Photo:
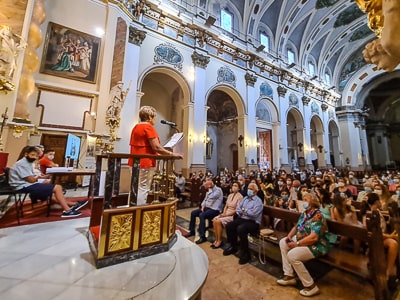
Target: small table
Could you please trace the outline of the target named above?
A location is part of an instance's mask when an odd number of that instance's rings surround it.
[[[47,174],[52,176],[51,177],[51,184],[55,184],[57,178],[59,177],[72,175],[77,176],[90,176],[90,180],[88,194],[88,198],[89,198],[93,197],[94,189],[94,180],[93,176],[96,172],[95,169],[71,169],[73,170],[63,171],[57,171],[49,173]]]

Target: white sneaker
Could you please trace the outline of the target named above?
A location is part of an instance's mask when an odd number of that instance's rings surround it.
[[[316,285],[314,288],[310,290],[302,289],[300,292],[301,295],[306,297],[310,297],[315,295],[319,293],[319,289]]]
[[[279,279],[276,281],[279,285],[286,286],[296,285],[297,283],[295,278],[285,280],[284,278],[280,279]]]

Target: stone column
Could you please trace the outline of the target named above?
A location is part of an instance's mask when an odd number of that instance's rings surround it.
[[[210,57],[199,53],[195,51],[192,55],[192,60],[195,68],[194,72],[195,76],[194,84],[193,105],[193,121],[188,132],[192,132],[194,138],[192,147],[193,151],[191,163],[193,167],[198,168],[205,167],[205,158],[206,152],[204,140],[204,136],[206,136],[207,109],[206,104],[206,68],[210,60]]]
[[[279,148],[279,167],[284,169],[288,171],[290,170],[290,166],[289,162],[288,153],[287,146],[288,148],[287,141],[287,126],[282,126],[282,122],[283,120],[281,120],[281,125],[280,129],[281,131],[281,135],[278,146]],[[281,85],[280,84],[277,88],[278,95],[279,101],[279,110],[281,114],[281,115],[285,108],[284,107],[283,103],[284,102],[280,100],[285,98],[288,89]],[[284,120],[285,124],[286,124],[286,120]]]
[[[257,169],[257,144],[256,121],[256,107],[254,104],[256,98],[257,100],[256,90],[254,86],[258,78],[253,74],[247,73],[245,75],[245,79],[247,86],[247,92],[248,104],[250,103],[253,105],[248,105],[248,122],[247,129],[244,136],[245,138],[244,142],[245,150],[246,163],[250,169]]]

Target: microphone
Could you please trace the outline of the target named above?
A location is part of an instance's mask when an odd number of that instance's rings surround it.
[[[174,127],[176,127],[176,123],[170,121],[162,120],[161,119],[160,123],[168,125]]]

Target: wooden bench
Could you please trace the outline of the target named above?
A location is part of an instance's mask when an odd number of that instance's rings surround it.
[[[367,243],[369,247],[368,255],[355,254],[337,247],[333,246],[327,255],[317,258],[320,261],[333,267],[350,273],[358,276],[372,283],[374,287],[375,299],[390,299],[390,295],[386,278],[386,268],[382,261],[384,261],[385,253],[383,245],[383,239],[380,227],[380,220],[378,214],[373,214],[367,219],[368,229],[331,220],[327,220],[328,231],[335,234],[362,241]],[[267,237],[262,237],[250,240],[249,245],[251,249],[258,252],[261,261],[267,257],[280,261],[280,257],[279,240],[287,235],[287,232],[274,231],[272,235]],[[264,214],[272,218],[278,218],[292,224],[296,224],[300,215],[298,212],[294,212],[284,209],[268,206],[264,207]],[[274,251],[269,245],[274,245]],[[275,252],[275,257],[269,256]]]

